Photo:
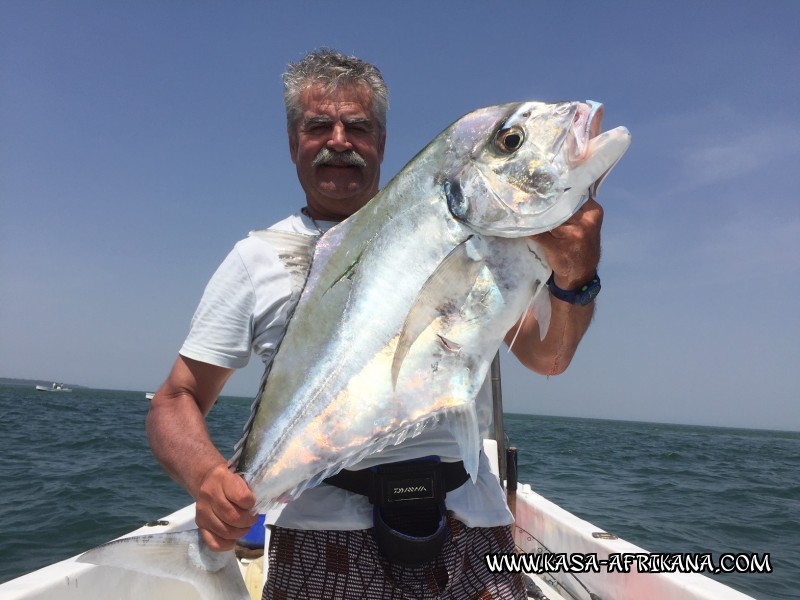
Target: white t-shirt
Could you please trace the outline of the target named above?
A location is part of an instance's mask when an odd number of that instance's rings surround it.
[[[289,302],[292,291],[290,276],[268,242],[256,236],[251,236],[237,243],[210,280],[193,318],[190,331],[180,351],[185,357],[227,368],[241,368],[248,363],[252,351],[267,365],[272,360],[292,309]],[[341,530],[364,529],[372,526],[372,508],[366,497],[327,484],[323,484],[305,491],[297,498],[280,509],[268,512],[266,523],[294,529],[332,529]],[[474,485],[471,480],[447,494],[446,507],[468,527],[491,527],[510,524],[513,520],[497,478],[490,470],[487,457],[481,453],[478,477]],[[461,460],[458,446],[446,427],[437,426],[367,458],[350,469],[361,469],[384,463],[438,455],[445,463]],[[313,221],[301,212],[273,225],[270,229],[312,235],[320,234]],[[485,383],[477,399],[479,422],[485,431],[491,421],[492,405],[489,386]],[[335,224],[319,220],[318,226],[324,230]]]

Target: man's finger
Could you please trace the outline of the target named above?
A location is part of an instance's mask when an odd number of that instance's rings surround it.
[[[219,552],[227,551],[232,549],[236,543],[236,539],[226,539],[217,535],[206,529],[201,528],[200,533],[201,537],[205,543],[212,551]]]
[[[240,475],[231,473],[232,477],[227,480],[225,490],[226,496],[230,502],[245,511],[250,511],[255,505],[256,500],[254,495],[245,481]]]

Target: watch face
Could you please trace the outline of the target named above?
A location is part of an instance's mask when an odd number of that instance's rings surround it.
[[[601,285],[599,281],[593,280],[589,285],[579,296],[578,300],[578,304],[583,306],[587,305],[594,300],[599,293],[601,289]]]

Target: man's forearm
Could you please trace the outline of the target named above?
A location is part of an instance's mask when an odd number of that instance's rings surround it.
[[[584,306],[569,304],[551,296],[551,317],[549,327],[545,338],[541,340],[539,324],[531,313],[526,315],[516,340],[511,347],[512,351],[527,368],[544,375],[556,375],[564,372],[569,365],[581,340],[593,318],[595,303]],[[506,334],[505,342],[510,344],[517,332],[519,323]]]
[[[195,401],[189,394],[183,394],[173,397],[168,397],[158,392],[153,399],[146,423],[148,436],[153,453],[168,475],[186,488],[193,497],[197,498],[200,486],[207,474],[217,466],[227,462],[211,441],[204,418]]]
[[[551,320],[547,334],[541,342],[541,347],[539,363],[539,372],[548,375],[556,375],[564,372],[569,365],[583,336],[588,329],[594,315],[595,303],[593,302],[586,306],[573,305],[551,297]]]

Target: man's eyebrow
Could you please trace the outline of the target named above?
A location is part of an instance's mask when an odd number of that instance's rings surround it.
[[[316,115],[303,120],[301,127],[302,129],[307,130],[317,126],[330,126],[334,121],[334,119],[326,115]],[[373,120],[367,117],[343,117],[342,122],[347,126],[364,126],[370,129],[374,127],[374,123]]]
[[[353,117],[351,118],[343,118],[343,122],[348,125],[357,125],[359,124],[372,125],[372,120],[366,117]]]
[[[304,128],[316,125],[330,125],[333,121],[330,117],[323,115],[318,116],[314,116],[304,120],[302,124]]]

